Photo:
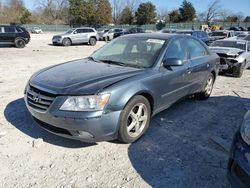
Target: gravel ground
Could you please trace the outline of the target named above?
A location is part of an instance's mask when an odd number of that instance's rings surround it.
[[[23,90],[30,76],[41,68],[71,60],[86,57],[105,43],[100,41],[95,48],[87,45],[66,47],[57,47],[50,45],[52,34],[43,34],[41,35],[32,35],[32,40],[25,49],[7,48],[0,48],[0,158],[0,187],[75,187],[125,187],[129,188],[148,187],[229,187],[226,175],[226,169],[228,157],[228,150],[234,133],[238,128],[247,109],[250,109],[250,71],[246,70],[240,79],[222,76],[218,77],[213,93],[210,99],[206,101],[199,101],[191,99],[184,99],[156,116],[152,120],[149,129],[144,137],[134,144],[122,144],[115,142],[103,142],[95,144],[88,144],[55,136],[41,129],[32,119],[25,107],[23,99]]]

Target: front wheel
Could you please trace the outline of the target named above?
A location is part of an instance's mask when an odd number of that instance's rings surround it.
[[[138,95],[131,99],[124,109],[121,116],[118,137],[121,142],[126,143],[131,143],[135,141],[141,137],[145,132],[149,126],[151,114],[151,110],[150,105],[148,101],[145,97]]]
[[[200,93],[196,93],[195,96],[196,98],[201,100],[205,100],[209,98],[212,92],[215,79],[213,74],[211,72],[208,77],[204,86],[203,87],[202,91]]]
[[[64,38],[62,42],[63,46],[71,46],[71,40],[68,38],[65,38],[65,40]]]

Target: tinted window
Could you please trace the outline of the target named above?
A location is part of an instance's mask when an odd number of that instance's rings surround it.
[[[86,32],[90,33],[95,31],[91,29],[86,29]]]
[[[16,27],[17,32],[23,32],[23,31],[20,27]]]
[[[187,54],[186,49],[182,47],[183,45],[182,43],[183,39],[175,39],[174,41],[170,42],[170,43],[167,50],[166,55],[165,53],[166,58],[177,58],[183,60],[187,60]]]
[[[0,33],[3,33],[3,29],[4,28],[0,27]]]
[[[8,27],[4,27],[5,32],[8,33],[12,33],[16,32],[15,27],[9,26],[11,27],[6,26]]]
[[[186,39],[185,45],[189,55],[189,58],[192,59],[207,55],[207,51],[203,45],[198,41],[193,39]]]

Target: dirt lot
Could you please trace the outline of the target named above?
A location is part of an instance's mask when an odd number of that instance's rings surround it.
[[[0,187],[107,187],[172,187],[229,187],[226,175],[226,170],[228,155],[228,148],[232,140],[234,133],[238,128],[247,109],[250,109],[250,70],[246,71],[241,79],[220,76],[217,80],[212,97],[206,101],[199,101],[191,99],[185,99],[159,114],[152,119],[148,132],[142,139],[132,145],[126,145],[113,142],[105,142],[94,144],[87,144],[55,136],[41,129],[32,119],[25,107],[23,99],[23,90],[30,76],[36,71],[47,66],[71,60],[86,57],[105,43],[100,41],[96,47],[87,46],[55,47],[50,45],[52,34],[44,34],[40,35],[32,35],[32,42],[25,49],[7,48],[0,48],[0,165]]]

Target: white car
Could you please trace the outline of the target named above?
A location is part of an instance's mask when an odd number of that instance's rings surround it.
[[[245,68],[250,68],[250,42],[245,40],[225,39],[223,40],[218,40],[214,42],[210,45],[210,50],[215,53],[217,53],[220,57],[220,72],[230,73],[231,74],[235,77],[241,77]]]
[[[42,29],[39,27],[34,27],[31,29],[31,33],[35,33],[38,34],[43,33]]]
[[[114,39],[114,35],[115,33],[119,33],[123,31],[123,29],[117,28],[113,29],[111,29],[107,32],[103,34],[102,38],[104,39],[102,40],[109,41],[110,41]]]

